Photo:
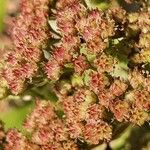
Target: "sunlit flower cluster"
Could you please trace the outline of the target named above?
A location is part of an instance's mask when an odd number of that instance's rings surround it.
[[[6,64],[2,74],[6,80],[12,93],[17,94],[21,92],[24,88],[24,83],[34,85],[33,76],[40,75],[51,87],[47,90],[52,90],[57,98],[57,102],[53,103],[45,100],[38,100],[35,107],[32,112],[27,118],[24,124],[27,133],[31,136],[29,140],[15,129],[7,133],[5,145],[5,149],[19,150],[26,149],[32,149],[29,147],[34,147],[40,150],[78,150],[82,144],[93,146],[98,144],[103,141],[108,142],[112,139],[117,125],[128,124],[142,125],[146,122],[150,122],[150,77],[149,73],[150,69],[150,42],[150,17],[149,10],[145,8],[140,8],[138,12],[128,12],[124,9],[120,7],[116,8],[111,8],[104,11],[97,9],[89,9],[82,1],[76,0],[57,0],[55,8],[51,9],[50,17],[55,18],[55,30],[48,31],[47,23],[48,21],[48,0],[29,1],[23,0],[21,7],[21,13],[18,17],[12,31],[12,37],[15,50],[7,55]],[[51,39],[46,43],[43,41],[47,40],[51,31]],[[127,0],[128,5],[133,1]],[[49,43],[47,50],[45,45]],[[46,58],[41,60],[41,56]],[[51,24],[49,19],[50,29]],[[41,50],[44,46],[44,51]]]
[[[11,50],[5,55],[6,65],[3,71],[3,76],[6,80],[8,84],[8,87],[11,89],[12,93],[16,94],[20,93],[23,89],[25,85],[25,81],[29,80],[33,79],[32,78],[38,70],[38,68],[37,64],[40,60],[42,55],[42,53],[41,49],[44,43],[43,42],[47,40],[49,37],[49,33],[47,25],[48,13],[48,0],[29,1],[23,0],[21,2],[20,11],[19,15],[13,20],[12,21],[12,25],[10,28],[10,33],[13,43]]]

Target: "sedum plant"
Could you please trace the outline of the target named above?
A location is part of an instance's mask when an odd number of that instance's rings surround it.
[[[108,2],[108,9],[104,10],[96,8],[88,8],[85,1],[75,0],[59,0],[55,1],[45,0],[21,0],[20,11],[18,15],[12,21],[9,31],[12,40],[12,44],[8,49],[1,63],[1,77],[3,84],[1,84],[2,98],[11,95],[22,95],[30,94],[35,101],[36,105],[32,112],[27,117],[23,125],[26,133],[22,133],[13,128],[6,133],[3,130],[3,125],[0,126],[0,142],[2,149],[7,150],[71,150],[90,149],[104,142],[108,143],[118,135],[124,128],[130,124],[138,125],[140,126],[150,121],[150,77],[149,73],[150,69],[150,21],[149,2],[145,1],[138,1],[126,0],[124,3],[131,6],[134,2],[138,6],[137,10],[128,11],[122,6],[118,5],[114,7],[113,2]]]

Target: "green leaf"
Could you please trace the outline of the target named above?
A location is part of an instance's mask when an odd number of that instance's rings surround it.
[[[39,87],[35,87],[31,89],[32,91],[32,95],[31,93],[32,97],[34,93],[35,97],[38,97],[44,100],[50,100],[50,101],[55,103],[56,101],[57,103],[58,98],[54,92],[52,91],[51,87],[52,86],[48,83],[44,85]]]
[[[121,135],[116,139],[114,139],[114,140],[110,142],[110,147],[114,150],[120,150],[118,149],[122,150],[121,149],[125,144],[131,133],[132,128],[133,127],[129,126],[126,128],[125,126],[126,129],[123,128],[124,131],[121,131]]]
[[[65,114],[63,110],[57,110],[56,112],[57,116],[61,119],[63,119],[63,118]]]
[[[83,77],[76,74],[74,74],[73,76],[72,74],[71,80],[72,84],[74,87],[77,86],[83,86],[84,85],[83,81]]]
[[[127,47],[127,43],[126,39],[125,39],[121,37],[122,38],[112,39],[110,40],[110,44],[108,49],[105,50],[106,54],[108,54],[112,56],[113,58],[117,60],[117,62],[115,66],[113,71],[110,74],[111,76],[126,80],[128,79],[128,74],[129,70],[128,65],[129,62],[128,57],[128,53],[127,55],[126,51],[129,51],[129,47]]]
[[[113,72],[109,73],[114,77],[119,77],[121,79],[127,80],[128,78],[128,71],[129,69],[127,64],[129,64],[127,62],[123,61],[121,62],[120,62],[117,64],[116,64],[114,69]]]
[[[95,60],[96,56],[96,54],[92,54],[88,53],[87,48],[83,45],[80,49],[80,53],[85,55],[87,58],[89,62],[93,62]]]
[[[85,1],[87,5],[90,9],[99,8],[97,9],[105,10],[109,8],[109,5],[108,0],[85,0]]]

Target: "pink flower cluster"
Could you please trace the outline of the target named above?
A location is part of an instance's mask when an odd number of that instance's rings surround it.
[[[102,114],[104,110],[105,109],[101,106],[97,104],[92,104],[87,105],[86,112],[82,111],[82,118],[77,118],[80,116],[77,114],[73,114],[76,109],[72,110],[71,109],[71,108],[67,106],[69,101],[69,97],[66,103],[65,101],[62,102],[66,113],[68,113],[62,118],[58,118],[57,114],[57,110],[52,107],[52,104],[47,101],[41,101],[41,100],[36,102],[36,106],[32,113],[28,117],[24,125],[25,128],[31,136],[31,140],[30,141],[24,136],[21,133],[14,129],[9,131],[6,135],[6,142],[4,145],[4,149],[7,150],[11,149],[14,150],[23,150],[28,148],[29,150],[33,150],[37,149],[42,150],[49,150],[53,149],[60,150],[79,150],[77,143],[78,140],[82,142],[86,142],[89,144],[98,144],[100,140],[104,139],[109,140],[111,137],[112,128],[105,122],[99,119],[103,117]],[[85,100],[79,104],[85,105]],[[68,119],[68,115],[72,115],[69,117]],[[75,115],[77,115],[75,121]],[[85,109],[83,108],[78,108],[80,109]],[[72,117],[74,118],[69,118]]]
[[[25,81],[28,80],[32,79],[32,78],[37,71],[38,69],[37,62],[39,62],[41,57],[41,45],[42,47],[44,41],[46,41],[49,37],[49,33],[47,25],[48,13],[48,0],[38,0],[36,1],[32,0],[28,1],[26,0],[22,0],[21,3],[20,9],[20,13],[17,18],[13,19],[12,26],[10,32],[13,43],[12,50],[6,54],[6,64],[2,74],[3,76],[6,80],[8,84],[9,89],[13,92],[11,93],[16,94],[20,93],[23,89]]]
[[[127,16],[127,12],[121,8],[118,8],[106,11],[105,13],[101,11],[96,9],[90,10],[85,7],[80,1],[76,1],[72,0],[65,3],[64,1],[58,1],[56,10],[57,12],[56,19],[59,31],[62,36],[60,47],[55,49],[52,56],[47,64],[46,72],[49,79],[54,79],[58,80],[61,75],[66,64],[71,63],[73,71],[73,76],[78,77],[82,83],[78,83],[74,88],[75,88],[74,92],[78,91],[80,86],[84,89],[88,89],[96,95],[98,99],[97,103],[98,103],[114,114],[115,119],[121,122],[132,122],[140,125],[144,123],[144,121],[148,121],[149,111],[150,108],[149,93],[150,92],[148,86],[150,79],[139,73],[137,69],[136,64],[132,65],[135,67],[127,69],[128,76],[126,80],[125,80],[120,77],[113,77],[111,73],[115,71],[120,71],[116,67],[120,63],[120,58],[118,58],[117,53],[123,53],[117,46],[113,54],[107,52],[107,48],[109,48],[109,39],[114,38],[113,35],[117,36],[119,32],[126,32],[125,24],[128,24],[128,21],[132,23],[136,22],[142,24],[146,24],[146,28],[149,27],[147,23],[140,18],[133,14],[135,20]],[[79,115],[82,111],[79,109],[80,103],[75,107],[76,105],[73,99],[70,97],[61,99],[65,99],[64,106],[66,109],[66,114],[71,115],[72,113],[79,117]],[[129,52],[124,51],[124,55],[128,58]],[[146,30],[144,35],[146,40],[148,34]],[[141,11],[140,15],[144,15],[148,19],[146,14]],[[68,118],[74,118],[75,121],[75,116],[68,116]],[[143,90],[142,94],[138,93]],[[56,62],[55,66],[52,62]],[[132,27],[129,23],[129,28]],[[116,14],[118,10],[119,14]],[[143,32],[142,28],[140,32]],[[136,98],[138,94],[139,98]]]
[[[9,131],[6,135],[6,142],[4,145],[4,149],[7,150],[11,150],[9,149],[16,150],[65,150],[78,150],[78,148],[76,144],[69,136],[66,128],[64,124],[63,120],[59,119],[54,109],[51,104],[47,101],[43,101],[39,100],[41,101],[36,101],[36,105],[34,110],[27,119],[24,125],[25,128],[31,136],[31,140],[29,140],[19,132],[18,131],[13,129]]]
[[[71,138],[76,139],[82,140],[86,142],[91,145],[94,144],[98,144],[99,142],[104,140],[109,141],[111,138],[112,133],[112,129],[111,125],[104,121],[104,114],[106,110],[100,103],[96,103],[96,99],[94,94],[92,91],[84,89],[79,89],[71,96],[60,96],[60,104],[61,104],[65,114],[66,122],[68,133],[69,133]]]
[[[55,79],[57,80],[61,74],[62,70],[64,67],[65,63],[72,63],[73,61],[74,68],[76,73],[81,74],[89,67],[86,57],[81,53],[80,52],[80,48],[84,45],[86,45],[85,49],[87,49],[87,54],[95,54],[101,52],[107,47],[108,41],[108,37],[112,36],[113,34],[113,25],[114,23],[112,19],[104,16],[104,13],[96,9],[97,10],[88,10],[83,4],[78,1],[76,1],[72,0],[71,2],[58,1],[57,5],[56,14],[56,19],[59,31],[62,36],[60,44],[60,46],[55,48],[53,52],[52,56],[48,62],[45,66],[45,71],[49,79]]]
[[[149,20],[148,15],[141,10],[137,13],[129,14],[120,7],[103,12],[97,9],[88,9],[80,0],[58,0],[56,3],[56,9],[52,11],[56,21],[60,38],[58,43],[51,46],[53,48],[49,60],[46,62],[39,61],[42,54],[41,48],[44,42],[48,37],[47,19],[48,15],[48,1],[44,0],[40,0],[36,1],[32,0],[28,1],[22,1],[21,14],[18,18],[12,31],[14,43],[14,51],[7,56],[7,64],[3,71],[3,75],[7,81],[10,89],[14,94],[18,94],[23,89],[23,85],[34,76],[39,68],[38,63],[42,62],[44,65],[42,74],[45,79],[44,72],[49,80],[54,81],[52,87],[59,100],[54,104],[44,100],[37,101],[35,109],[26,120],[24,126],[31,136],[30,142],[18,132],[13,130],[9,132],[8,131],[5,148],[20,150],[28,145],[28,149],[34,145],[41,150],[49,150],[53,149],[60,150],[75,150],[80,149],[77,143],[86,143],[89,145],[96,145],[103,141],[109,142],[113,136],[114,129],[118,124],[131,123],[141,125],[150,121],[150,78],[148,68],[144,67],[150,63],[148,47],[149,48]],[[138,25],[145,25],[144,30],[139,28]],[[136,15],[145,16],[146,21]],[[142,61],[140,61],[139,53],[142,57]]]

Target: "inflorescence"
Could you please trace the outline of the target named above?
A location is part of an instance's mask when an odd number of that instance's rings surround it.
[[[150,77],[149,73],[150,67],[150,13],[148,9],[145,5],[136,12],[128,12],[124,9],[120,7],[111,7],[107,10],[103,11],[98,9],[88,9],[85,4],[78,0],[58,0],[54,9],[50,9],[49,0],[22,0],[21,5],[21,10],[13,25],[11,33],[13,42],[13,50],[6,55],[6,64],[2,71],[3,78],[7,81],[8,87],[13,94],[19,94],[25,90],[30,84],[34,84],[34,77],[38,76],[42,72],[43,78],[47,78],[53,86],[58,101],[54,104],[49,101],[43,100],[37,100],[36,105],[33,111],[27,118],[24,124],[24,127],[30,136],[30,138],[13,129],[7,132],[4,142],[4,149],[9,150],[39,150],[75,150],[79,149],[79,143],[85,143],[88,145],[96,145],[103,141],[109,142],[113,138],[113,134],[116,124],[126,124],[131,123],[141,125],[150,121],[150,117],[149,113],[150,107]],[[51,17],[55,18],[57,29],[57,33],[49,30],[48,21]],[[56,38],[59,42],[52,44],[46,52],[50,54],[49,58],[44,58],[44,51],[47,47],[48,42]],[[133,1],[127,1],[129,4]]]

